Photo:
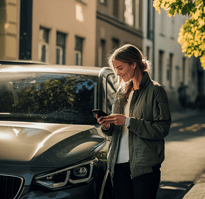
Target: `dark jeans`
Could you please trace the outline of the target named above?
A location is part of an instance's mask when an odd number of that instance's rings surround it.
[[[124,163],[122,164],[116,164],[115,168],[115,172],[113,180],[114,187],[114,191],[115,199],[156,199],[157,191],[159,186],[160,180],[160,171],[159,167],[153,169],[155,170],[152,173],[144,174],[133,179],[131,179],[130,174],[130,170],[129,163]]]

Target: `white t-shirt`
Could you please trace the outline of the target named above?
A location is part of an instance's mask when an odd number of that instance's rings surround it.
[[[124,124],[123,127],[120,143],[119,147],[118,156],[116,162],[117,163],[125,163],[129,161],[129,145],[128,141],[129,137],[129,131],[128,129]],[[134,90],[132,90],[129,95],[127,104],[125,104],[124,109],[124,115],[127,117],[129,117],[130,107],[131,100],[134,92]]]

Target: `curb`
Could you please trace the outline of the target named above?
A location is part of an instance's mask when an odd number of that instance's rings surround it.
[[[184,199],[205,199],[205,183],[197,183],[199,184],[195,184],[188,192],[183,198]]]
[[[205,172],[201,174],[198,179],[194,182],[192,187],[191,188],[186,194],[183,198],[184,199],[205,199]]]
[[[184,199],[185,195],[193,188],[194,184],[192,184],[187,188],[186,189],[183,193],[180,194],[176,197],[173,199]],[[189,199],[191,198],[187,198],[185,199]]]

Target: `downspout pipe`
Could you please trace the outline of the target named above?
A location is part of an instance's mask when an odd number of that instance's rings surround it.
[[[19,48],[19,59],[22,60],[32,60],[32,22],[33,0],[21,0],[20,7],[20,29]]]

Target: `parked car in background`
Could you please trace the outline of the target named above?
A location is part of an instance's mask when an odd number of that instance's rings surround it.
[[[103,68],[79,66],[69,66],[51,65],[38,63],[18,61],[6,61],[0,60],[0,171],[0,199],[46,199],[50,198],[55,199],[94,199],[98,198],[106,168],[107,154],[109,143],[109,139],[102,132],[91,109],[99,108],[110,114],[112,103],[116,92],[115,88],[116,82],[115,77],[111,69],[107,67]]]

